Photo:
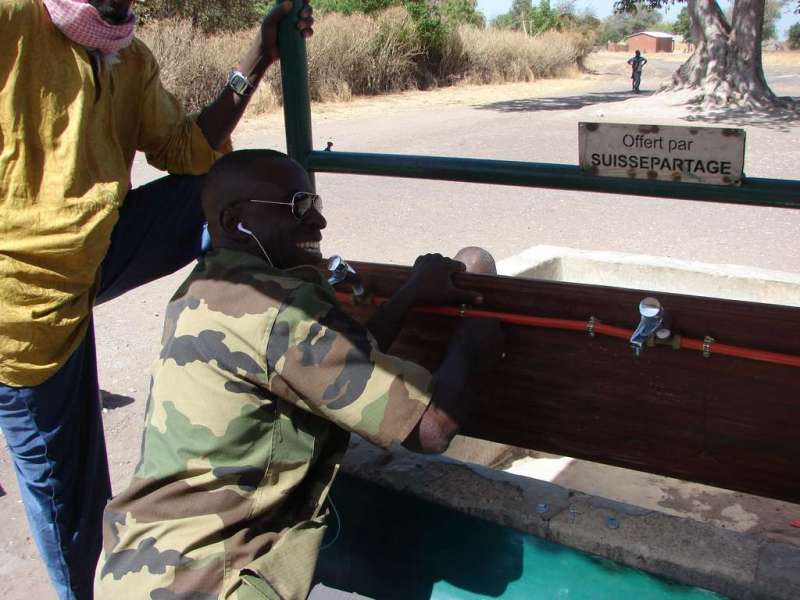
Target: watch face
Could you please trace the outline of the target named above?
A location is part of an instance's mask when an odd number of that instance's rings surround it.
[[[230,76],[229,85],[233,91],[241,96],[249,95],[251,90],[251,86],[249,82],[241,73],[235,72]]]

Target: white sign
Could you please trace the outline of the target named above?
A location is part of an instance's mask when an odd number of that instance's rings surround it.
[[[580,168],[587,173],[600,176],[652,179],[723,185],[740,185],[743,174],[744,160],[745,132],[741,129],[580,122],[579,129]]]

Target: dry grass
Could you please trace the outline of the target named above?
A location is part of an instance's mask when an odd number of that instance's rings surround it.
[[[309,60],[309,72],[312,99],[318,101],[349,99],[350,95],[371,95],[415,88],[417,81],[418,60],[423,54],[423,49],[414,35],[414,26],[407,12],[401,8],[392,8],[374,18],[358,14],[347,16],[334,13],[321,18],[308,48]]]
[[[192,27],[191,22],[187,20],[170,19],[151,24],[141,29],[139,35],[150,48],[157,59],[161,68],[161,78],[164,86],[175,94],[189,111],[196,112],[216,98],[224,85],[228,75],[246,49],[248,42],[252,39],[249,35],[243,36],[230,33],[210,36],[203,35]]]
[[[775,51],[763,52],[762,56],[764,65],[774,66],[781,65],[800,66],[800,50],[783,50],[781,51]]]
[[[404,8],[392,8],[376,16],[328,14],[317,20],[314,35],[307,47],[312,101],[345,101],[355,96],[375,95],[459,83],[495,83],[533,80],[560,76],[570,71],[590,52],[589,43],[577,33],[553,31],[531,39],[521,33],[465,26],[448,34],[441,59],[436,65],[429,64],[426,50],[417,37],[413,21]],[[207,36],[195,31],[187,21],[170,20],[148,24],[139,34],[153,51],[161,66],[164,85],[176,94],[190,111],[197,111],[215,98],[230,71],[255,35],[255,31]],[[279,70],[272,68],[251,103],[250,114],[272,111],[280,105]]]
[[[550,31],[530,39],[522,32],[491,29],[484,30],[463,25],[459,30],[458,35],[466,67],[464,79],[472,83],[496,83],[520,81],[531,81],[536,79],[557,77],[564,74],[567,70],[575,67],[591,50],[589,42],[578,33]]]

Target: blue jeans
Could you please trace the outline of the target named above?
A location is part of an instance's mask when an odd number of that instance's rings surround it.
[[[38,386],[23,388],[0,385],[0,422],[15,468],[32,534],[61,600],[84,600],[93,598],[93,577],[102,542],[102,512],[111,492],[102,422],[93,327],[91,323],[86,337],[56,374]],[[129,192],[112,236],[110,248],[102,264],[101,280],[96,302],[102,303],[138,286],[174,272],[196,258],[200,252],[204,218],[199,203],[203,177],[168,176]]]

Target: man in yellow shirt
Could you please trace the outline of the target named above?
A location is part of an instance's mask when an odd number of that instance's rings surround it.
[[[266,69],[278,59],[277,34],[279,23],[293,8],[288,0],[266,15],[256,39],[218,98],[195,117],[187,116],[175,98],[161,87],[158,65],[148,48],[134,36],[133,0],[3,0],[0,4],[0,342],[0,423],[14,462],[33,535],[60,599],[91,599],[95,565],[100,550],[102,509],[111,494],[100,410],[91,314],[93,305],[179,269],[199,255],[203,218],[199,201],[202,176],[229,145],[229,137]],[[144,152],[150,164],[174,174],[131,191],[130,173],[135,151]],[[305,0],[296,25],[304,37],[312,34],[312,11]]]

